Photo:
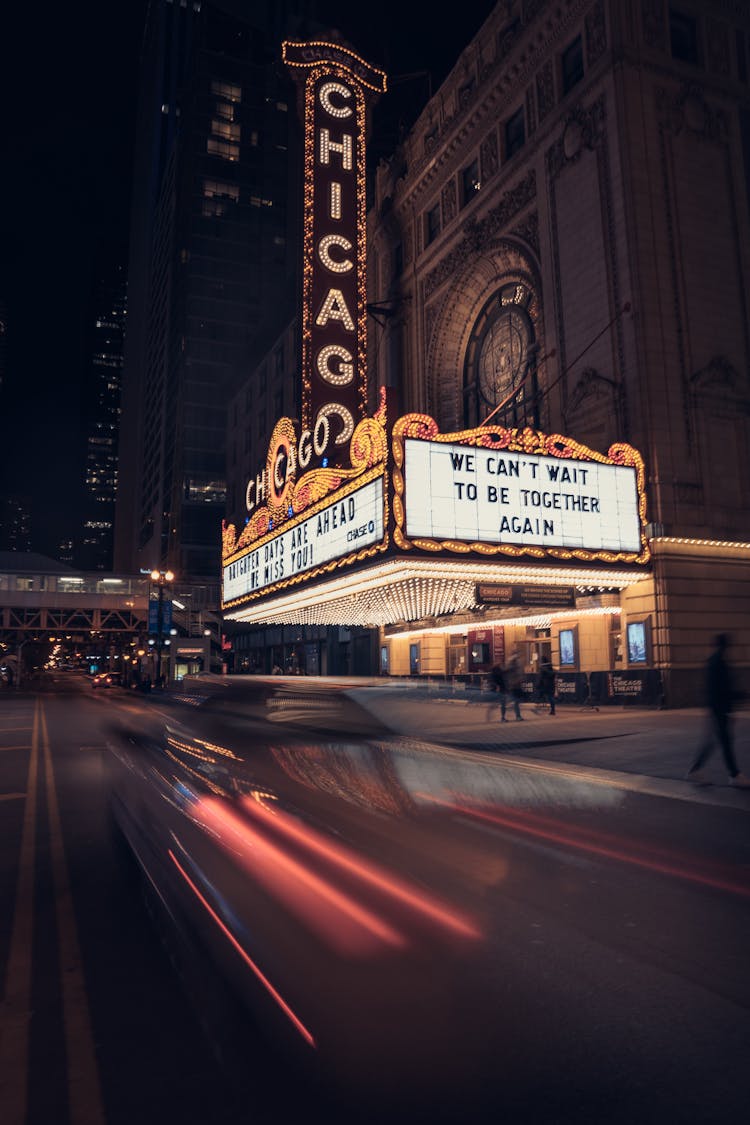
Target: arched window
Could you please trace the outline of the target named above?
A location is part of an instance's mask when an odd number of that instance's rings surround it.
[[[464,387],[464,413],[466,426],[477,426],[502,403],[510,400],[509,406],[494,417],[497,422],[503,424],[517,424],[521,417],[526,421],[525,407],[532,394],[527,378],[535,351],[535,338],[533,324],[528,310],[534,295],[527,286],[519,282],[508,282],[496,291],[483,308],[473,327],[466,355]]]

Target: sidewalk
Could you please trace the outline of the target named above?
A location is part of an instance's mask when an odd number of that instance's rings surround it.
[[[395,692],[390,718],[404,734],[466,750],[488,752],[510,762],[534,762],[553,770],[599,771],[600,776],[621,787],[657,795],[750,810],[750,790],[731,789],[718,745],[704,770],[710,784],[699,786],[683,778],[708,727],[704,709],[662,710],[629,706],[606,706],[598,710],[569,704],[558,705],[555,716],[537,712],[534,704],[522,703],[522,723],[515,720],[512,706],[507,709],[508,722],[500,723],[500,706],[489,696],[469,699],[422,696],[399,700]],[[739,769],[750,777],[750,710],[740,710],[734,715],[735,753]]]

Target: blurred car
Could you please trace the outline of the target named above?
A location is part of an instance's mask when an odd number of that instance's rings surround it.
[[[181,700],[168,700],[166,722],[149,712],[138,727],[115,727],[109,732],[112,806],[115,822],[145,875],[144,885],[171,937],[198,950],[198,972],[212,964],[295,1079],[356,1105],[359,1121],[366,1106],[413,1100],[422,1109],[443,1107],[453,1093],[460,1102],[467,1064],[471,1070],[482,1056],[484,987],[481,978],[482,923],[476,908],[481,855],[462,844],[458,860],[444,837],[437,805],[423,797],[430,786],[425,758],[414,786],[410,781],[418,757],[413,739],[403,740],[378,716],[389,709],[380,692],[365,706],[362,692],[305,681],[195,679],[183,681]]]
[[[92,688],[108,688],[121,686],[122,680],[122,675],[118,672],[103,672],[95,675],[92,679]]]

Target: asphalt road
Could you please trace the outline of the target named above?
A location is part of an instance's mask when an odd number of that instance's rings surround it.
[[[476,930],[470,939],[444,944],[424,936],[410,956],[361,966],[362,979],[351,976],[342,1038],[354,1044],[367,1023],[383,1019],[408,1074],[374,1116],[383,1121],[507,1122],[516,1125],[722,1124],[746,1117],[750,992],[750,807],[686,799],[614,783],[605,772],[574,764],[557,773],[521,756],[517,744],[505,759],[476,734],[430,750],[423,723],[393,759],[393,774],[412,811],[407,817],[386,809],[342,808],[331,789],[315,798],[315,816],[397,874],[445,901]],[[160,940],[170,930],[112,830],[108,809],[108,738],[114,719],[148,732],[168,712],[189,723],[189,705],[113,691],[97,694],[73,676],[42,696],[0,696],[0,1079],[3,1125],[199,1125],[335,1119],[330,1103],[304,1085],[237,1010],[208,965],[196,964],[190,940]],[[354,1104],[341,1109],[341,1121],[365,1120],[376,1092],[372,1086],[354,1090]],[[456,1073],[431,1071],[431,1059],[448,1038]]]

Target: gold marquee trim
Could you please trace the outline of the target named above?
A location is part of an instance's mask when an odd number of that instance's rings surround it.
[[[300,512],[297,517],[278,527],[275,526],[248,547],[223,558],[224,567],[262,547],[277,536],[282,530],[286,531],[323,510],[331,503],[335,503],[376,479],[383,477],[384,513],[384,532],[382,541],[333,559],[319,566],[282,579],[254,593],[245,593],[233,599],[222,601],[222,607],[226,609],[241,605],[248,605],[260,599],[264,599],[278,592],[325,575],[333,571],[381,554],[388,549],[390,539],[388,531],[388,475],[384,464],[376,464],[348,480],[333,496],[327,494],[309,508]]]
[[[605,456],[568,437],[557,434],[548,435],[528,427],[522,429],[486,426],[441,435],[436,421],[427,414],[413,413],[402,416],[394,424],[392,433],[393,479],[394,544],[403,550],[416,549],[434,553],[445,551],[466,555],[475,554],[486,557],[501,554],[517,558],[528,556],[534,558],[647,564],[651,556],[645,529],[646,521],[645,468],[641,454],[627,443],[614,443]],[[640,525],[641,551],[636,553],[550,547],[524,546],[416,538],[408,539],[405,532],[404,481],[404,444],[407,439],[413,439],[576,460],[592,461],[635,469]]]
[[[234,524],[222,523],[222,560],[224,564],[262,545],[275,535],[282,527],[291,526],[316,512],[315,504],[328,498],[342,486],[352,484],[341,493],[345,496],[380,473],[374,472],[367,475],[369,470],[386,464],[388,447],[387,436],[384,428],[377,417],[363,419],[354,430],[349,449],[351,468],[317,468],[302,475],[297,481],[292,474],[281,491],[279,503],[269,502],[254,513],[239,535]],[[272,480],[274,457],[281,441],[296,445],[294,425],[290,419],[282,418],[277,422],[270,442],[265,472],[268,480]]]

